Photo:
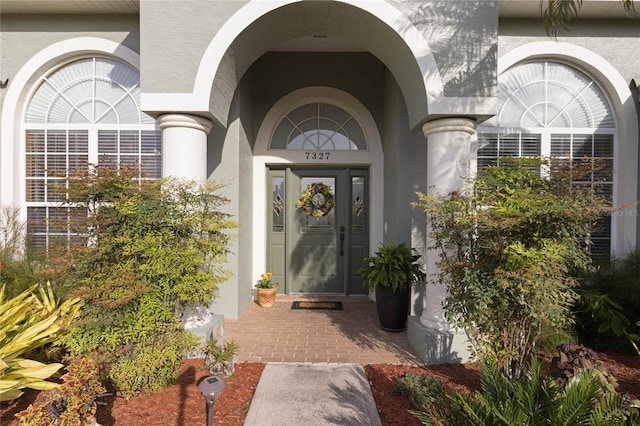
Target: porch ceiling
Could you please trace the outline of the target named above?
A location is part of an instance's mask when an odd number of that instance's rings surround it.
[[[270,49],[271,51],[314,52],[364,52],[366,50],[357,44],[347,40],[337,37],[332,37],[321,35],[317,35],[315,36],[305,36],[289,40]]]

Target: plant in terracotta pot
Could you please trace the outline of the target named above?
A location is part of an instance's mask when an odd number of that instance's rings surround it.
[[[258,303],[263,307],[271,307],[275,303],[276,295],[276,287],[279,285],[271,280],[272,274],[271,272],[267,272],[263,274],[262,273],[260,278],[255,285],[256,289],[258,298]]]
[[[368,284],[370,290],[375,292],[377,310],[381,326],[385,331],[399,332],[404,330],[409,310],[409,302],[410,290],[413,283],[424,281],[426,277],[418,262],[421,256],[412,248],[407,247],[404,243],[397,244],[389,243],[378,246],[378,251],[372,256],[363,259],[363,265],[357,272],[363,279],[364,283]]]

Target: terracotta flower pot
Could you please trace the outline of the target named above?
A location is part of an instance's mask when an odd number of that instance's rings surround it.
[[[276,288],[274,287],[272,288],[257,288],[258,300],[259,305],[263,307],[270,307],[274,305],[276,298]]]

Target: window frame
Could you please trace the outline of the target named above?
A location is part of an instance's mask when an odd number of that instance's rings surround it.
[[[500,156],[500,146],[496,147],[496,156],[482,155],[481,151],[484,147],[480,146],[480,141],[488,135],[495,135],[496,143],[499,139],[499,135],[519,135],[518,141],[522,141],[522,135],[539,136],[539,156],[546,158],[552,158],[552,136],[557,135],[566,136],[572,140],[576,136],[592,135],[592,147],[594,146],[593,135],[610,135],[612,151],[609,156],[593,157],[611,160],[610,180],[604,183],[611,186],[609,203],[615,205],[617,184],[616,167],[618,151],[618,123],[612,101],[594,76],[574,64],[569,64],[554,58],[540,58],[535,60],[522,61],[505,70],[498,78],[498,91],[500,91],[501,79],[517,66],[538,65],[542,64],[544,69],[543,79],[537,81],[545,81],[545,87],[555,80],[549,80],[546,65],[550,63],[564,67],[569,70],[579,73],[590,81],[586,87],[594,86],[606,102],[607,107],[613,121],[614,127],[536,127],[500,126],[500,119],[503,109],[508,106],[506,101],[513,97],[516,93],[511,93],[503,99],[498,98],[497,112],[496,116],[479,125],[477,131],[479,143],[476,158],[477,170],[484,166],[485,160],[493,159],[498,162]],[[615,245],[614,236],[614,217],[609,215],[607,221],[608,237],[598,236],[594,238],[603,241],[608,240],[608,255],[613,254]],[[545,103],[549,103],[554,100],[545,91],[544,98]],[[520,142],[518,157],[534,157],[537,155],[521,155],[522,150]],[[578,160],[571,151],[569,157],[562,156],[570,161]],[[528,113],[527,105],[523,102],[524,114]],[[597,183],[593,178],[589,181],[592,187]],[[541,170],[541,174],[548,174],[549,170]],[[495,125],[487,124],[495,120]],[[486,160],[486,165],[492,164]],[[598,254],[605,254],[599,250]]]
[[[138,68],[121,59],[107,55],[97,54],[75,57],[63,63],[57,64],[41,75],[25,103],[25,113],[22,117],[22,128],[23,147],[21,154],[23,163],[21,180],[23,189],[21,195],[27,226],[27,236],[32,239],[31,243],[37,248],[48,249],[53,238],[62,236],[67,242],[80,238],[79,233],[72,230],[68,218],[66,229],[58,232],[51,232],[57,226],[49,219],[55,215],[50,213],[57,210],[71,212],[72,206],[66,205],[64,201],[54,201],[47,199],[33,201],[28,198],[29,182],[43,179],[45,187],[44,191],[46,195],[48,183],[59,179],[51,177],[44,162],[45,171],[43,176],[29,176],[27,142],[29,132],[66,131],[66,151],[54,154],[66,157],[66,177],[69,177],[69,131],[87,132],[87,168],[91,164],[98,165],[102,154],[99,149],[100,131],[118,131],[118,137],[116,153],[118,160],[122,159],[120,132],[137,132],[137,151],[125,155],[137,157],[136,163],[139,170],[139,179],[158,179],[162,177],[162,133],[156,121],[144,113],[140,107],[140,73]],[[137,122],[120,123],[116,122],[74,122],[70,120],[71,114],[67,115],[67,122],[51,122],[48,116],[43,115],[44,119],[40,122],[29,121],[27,113],[39,90],[46,84],[53,87],[49,80],[68,67],[80,64],[79,68],[83,66],[82,61],[92,60],[90,67],[93,74],[80,74],[80,80],[91,82],[92,92],[85,97],[93,104],[99,99],[95,89],[96,81],[107,79],[115,89],[107,94],[119,95],[112,98],[116,101],[110,106],[116,113],[120,100],[130,97],[137,110]],[[113,64],[114,68],[121,67],[118,71],[123,70],[137,75],[136,83],[130,87],[125,87],[121,82],[109,78],[109,76],[96,73],[98,60]],[[145,132],[154,135],[156,149],[150,154],[144,154],[142,137]],[[146,156],[155,156],[153,177],[143,177],[143,163],[141,159]],[[43,226],[31,222],[29,212],[44,209],[46,213]],[[54,96],[49,96],[49,102],[55,101],[55,96],[60,96],[61,89],[51,91]],[[53,151],[43,148],[43,158],[49,158]],[[101,116],[98,111],[92,110],[94,121]],[[70,111],[74,110],[74,105],[68,101]],[[44,91],[44,100],[48,100]]]

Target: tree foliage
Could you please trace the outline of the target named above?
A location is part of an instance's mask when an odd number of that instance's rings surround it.
[[[86,301],[82,316],[63,343],[78,356],[96,352],[106,355],[108,365],[125,365],[116,358],[128,357],[164,339],[171,339],[173,351],[184,351],[192,339],[184,330],[182,315],[186,305],[207,306],[216,295],[217,286],[231,277],[225,266],[231,238],[229,231],[238,225],[221,209],[229,200],[217,193],[223,185],[212,183],[203,185],[177,180],[154,182],[135,179],[137,171],[124,168],[92,167],[87,172],[73,176],[67,186],[69,208],[79,213],[73,216],[72,227],[81,237],[68,253],[65,271],[67,286],[72,293]],[[177,343],[175,333],[184,337]],[[147,375],[153,376],[154,372],[148,370]],[[178,358],[168,353],[167,358]]]
[[[468,190],[446,194],[418,194],[416,205],[425,211],[433,243],[430,249],[438,250],[440,255],[439,270],[436,279],[448,289],[444,307],[450,321],[467,332],[474,353],[481,359],[496,359],[505,374],[516,374],[541,343],[558,336],[561,341],[570,330],[572,324],[571,307],[578,297],[573,288],[579,283],[571,271],[587,268],[591,260],[585,247],[594,223],[604,212],[604,203],[588,188],[571,184],[584,174],[592,172],[593,164],[587,161],[577,164],[571,169],[557,168],[548,179],[539,173],[550,165],[543,159],[503,159],[499,165],[486,168],[470,181]]]

